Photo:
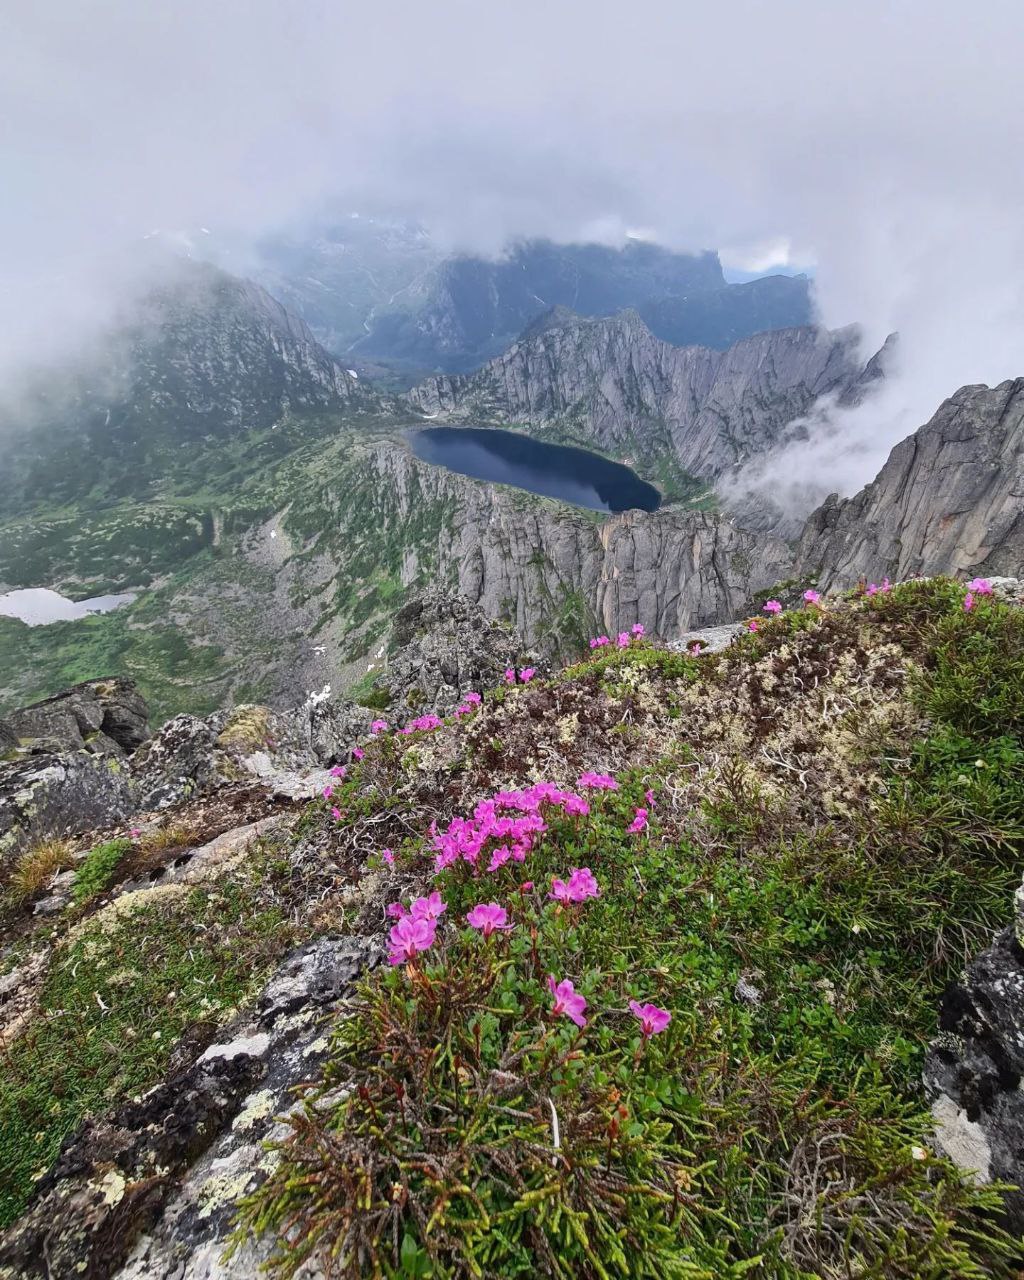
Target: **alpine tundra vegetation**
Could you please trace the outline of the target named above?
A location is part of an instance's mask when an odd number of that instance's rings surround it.
[[[165,797],[163,807],[7,856],[0,1148],[4,1220],[0,1276],[189,1276],[312,1275],[402,1277],[958,1277],[1017,1276],[1024,1255],[996,1168],[983,1181],[948,1157],[920,1081],[946,988],[1011,915],[1024,849],[1024,622],[1016,579],[861,584],[842,599],[809,591],[790,608],[758,608],[758,627],[716,653],[656,647],[637,629],[594,639],[574,666],[467,689],[446,716],[392,712],[329,746],[295,799],[268,762],[298,761],[279,715],[246,713],[244,742],[223,715],[203,739],[197,721],[179,716],[121,766]],[[194,781],[179,786],[187,734]]]

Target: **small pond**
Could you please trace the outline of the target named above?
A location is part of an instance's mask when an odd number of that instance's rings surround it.
[[[132,602],[136,597],[135,593],[104,595],[78,602],[73,601],[55,591],[44,588],[15,589],[0,596],[0,616],[14,617],[29,625],[43,625],[61,621],[74,621],[95,613],[105,613]]]
[[[515,432],[486,428],[437,427],[417,430],[409,437],[413,451],[419,459],[480,480],[512,485],[534,493],[598,511],[617,512],[636,508],[654,512],[662,501],[658,490],[638,477],[630,468],[580,448],[542,443]]]

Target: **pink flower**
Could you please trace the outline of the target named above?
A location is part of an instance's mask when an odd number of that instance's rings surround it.
[[[577,784],[578,788],[587,788],[599,790],[619,790],[619,784],[612,776],[588,771],[581,774]]]
[[[331,799],[333,794],[333,790],[332,786],[328,785],[323,788],[322,794],[325,799]]]
[[[576,902],[581,902],[589,898],[600,896],[600,890],[595,878],[589,868],[573,868],[567,881],[557,877],[552,878],[552,889],[548,896],[563,905]]]
[[[532,891],[534,887],[534,881],[525,881],[520,886],[520,891],[524,893]]]
[[[447,907],[438,891],[434,891],[428,896],[415,898],[411,905],[411,917],[418,919],[422,918],[435,921],[446,911]]]
[[[695,657],[700,655],[702,647],[702,643],[699,641],[694,641],[689,648],[689,653]]]
[[[393,851],[389,848],[385,848],[382,852],[383,861],[389,865],[394,865],[395,859]]]
[[[871,597],[877,594],[879,590],[878,584],[872,583],[866,587],[866,595]]]
[[[563,805],[563,810],[567,816],[587,816],[590,811],[589,804],[580,796],[573,794],[569,794],[566,798]]]
[[[597,643],[598,647],[608,646],[611,643],[609,637],[605,635],[600,635],[602,636],[597,637]]]
[[[352,753],[353,758],[357,761],[362,760],[366,753],[358,746],[353,748]]]
[[[653,807],[655,800],[653,789],[649,788],[645,792],[645,799],[649,807]]]
[[[598,641],[596,637],[594,637],[589,640],[589,646],[592,651],[598,647]]]
[[[514,668],[510,668],[505,671],[504,675],[505,683],[514,684],[516,679],[516,674]]]
[[[648,810],[645,808],[636,808],[634,818],[626,829],[628,833],[638,833],[646,828],[648,820]]]
[[[971,591],[968,591],[965,596],[963,603],[963,607],[964,611],[970,611],[973,609],[975,602],[975,598]]]
[[[628,647],[630,640],[629,633],[623,632],[618,634],[617,639],[617,643],[618,647],[623,648]]]
[[[457,718],[471,714],[473,709],[469,704],[463,703],[456,707],[454,713]]]
[[[482,701],[481,695],[477,692],[470,692],[465,695],[464,701],[469,704],[476,705],[480,704]]]
[[[340,820],[342,816],[340,809],[336,806],[332,806],[331,811],[332,818],[336,820]]]
[[[759,629],[759,625],[757,619],[751,619],[748,623],[748,628],[747,628],[749,632],[757,632]]]
[[[134,839],[138,838],[142,833],[140,828],[134,827],[130,830],[130,837]]]
[[[331,775],[336,778],[342,778],[346,776],[347,771],[345,766],[339,765],[334,765],[329,771]]]
[[[424,951],[434,943],[436,934],[435,920],[423,917],[403,916],[391,930],[389,935],[391,947],[389,954],[389,961],[393,966],[412,960],[416,953]]]
[[[813,589],[809,589],[803,593],[803,599],[809,604],[818,604],[821,598],[819,593]]]
[[[637,622],[631,627],[632,634],[638,637],[642,637],[645,633],[645,629],[642,623]]]
[[[472,927],[482,931],[484,938],[488,938],[495,930],[507,929],[512,927],[508,922],[506,910],[498,904],[493,902],[485,904],[478,904],[467,914],[466,921]]]
[[[525,668],[520,673],[519,679],[523,683],[527,683],[532,679],[535,674],[535,668]]]
[[[554,998],[552,1013],[556,1016],[566,1016],[581,1028],[586,1026],[586,1019],[583,1015],[587,1002],[585,998],[575,992],[573,981],[566,979],[557,983],[553,975],[548,977],[548,988]]]
[[[649,1003],[641,1004],[634,1000],[629,1000],[629,1009],[640,1022],[642,1033],[645,1039],[666,1029],[672,1019],[669,1011]]]
[[[405,907],[399,900],[390,904],[387,908],[387,915],[397,919],[401,919],[407,914]]]
[[[782,612],[782,605],[778,600],[770,599],[763,605],[763,611],[776,615]]]
[[[378,719],[373,721],[370,727],[371,734],[375,735],[388,730],[389,726],[388,722],[382,719]]]
[[[977,595],[988,595],[993,594],[993,589],[990,580],[983,578],[975,577],[968,585],[968,590]]]
[[[889,578],[885,577],[881,585],[880,589],[882,593],[887,593],[891,591],[891,584]]]

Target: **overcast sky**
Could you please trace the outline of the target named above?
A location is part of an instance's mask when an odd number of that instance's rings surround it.
[[[418,218],[449,246],[495,253],[513,235],[616,239],[633,227],[679,249],[724,248],[735,263],[767,261],[786,245],[795,261],[816,262],[818,303],[825,324],[862,321],[874,346],[893,328],[902,332],[900,377],[848,431],[873,451],[868,461],[833,452],[841,488],[866,478],[878,453],[927,417],[958,385],[1024,374],[1024,6],[1017,0],[857,0],[687,2],[683,0],[520,0],[508,5],[444,0],[347,5],[337,0],[52,0],[48,5],[8,4],[0,22],[0,377],[19,361],[95,334],[130,286],[123,246],[150,230],[207,226],[256,236],[333,202],[341,209],[389,209]]]

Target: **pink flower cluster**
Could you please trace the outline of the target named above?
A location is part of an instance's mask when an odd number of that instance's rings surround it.
[[[490,857],[486,866],[487,871],[495,871],[510,861],[523,862],[531,848],[535,837],[547,829],[540,808],[546,804],[561,808],[570,816],[584,816],[590,811],[587,802],[575,793],[562,791],[550,782],[540,782],[525,790],[501,792],[477,805],[471,818],[455,817],[443,833],[432,824],[431,833],[435,851],[435,873],[464,860],[479,871],[482,865],[481,856],[490,844]]]
[[[587,771],[580,775],[577,785],[580,788],[587,788],[597,790],[619,790],[619,783],[610,775]]]
[[[626,829],[628,833],[633,834],[638,833],[644,830],[648,823],[648,808],[638,807],[635,811],[635,817]],[[650,796],[650,791],[646,794]]]
[[[600,890],[595,877],[589,868],[573,868],[567,881],[557,877],[552,877],[552,889],[548,896],[563,905],[582,901],[600,896]]]
[[[519,672],[518,679],[523,683],[529,683],[537,672],[534,668],[529,667],[523,669]],[[504,674],[506,683],[515,684],[517,678],[515,668],[508,668]]]
[[[411,961],[418,952],[426,951],[435,941],[437,921],[447,908],[437,891],[426,897],[418,897],[412,903],[408,912],[401,902],[392,903],[388,908],[388,914],[397,919],[397,923],[391,928],[389,936],[390,944],[389,961],[393,966]]]
[[[866,591],[867,596],[872,597],[879,593],[886,594],[890,592],[891,588],[891,584],[889,578],[885,577],[880,585],[875,583],[868,584]]]
[[[443,720],[434,713],[428,713],[409,722],[400,732],[406,736],[418,731],[429,731],[443,726]]]
[[[778,600],[770,599],[763,606],[763,611],[775,615],[782,613],[783,606]]]
[[[371,734],[375,735],[388,730],[389,726],[388,722],[383,719],[376,719],[371,723],[370,730]]]
[[[820,593],[812,589],[808,589],[803,594],[803,598],[806,603],[813,605],[817,605],[821,599]]]
[[[466,694],[462,703],[456,707],[455,712],[456,718],[471,714],[477,706],[481,704],[482,700],[481,695],[475,692],[471,692]]]
[[[975,577],[967,586],[966,592],[963,603],[964,610],[968,612],[972,610],[976,602],[977,596],[994,594],[991,582],[987,579]]]
[[[638,622],[633,624],[629,632],[625,631],[618,633],[615,644],[620,648],[628,647],[631,642],[632,638],[640,639],[645,635],[644,625]],[[608,636],[603,634],[589,639],[589,646],[592,650],[610,645],[612,642]]]

